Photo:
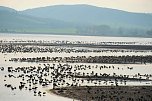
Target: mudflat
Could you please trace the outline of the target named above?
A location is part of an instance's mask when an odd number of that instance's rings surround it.
[[[152,101],[152,86],[82,86],[80,87],[68,87],[52,89],[49,91],[51,92],[58,95],[65,97],[72,98],[74,101],[74,99],[82,101]]]

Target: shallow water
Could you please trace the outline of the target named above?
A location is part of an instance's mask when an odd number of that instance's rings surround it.
[[[59,40],[60,41],[72,41],[70,42],[77,41],[81,41],[85,43],[86,42],[94,43],[99,42],[136,42],[136,44],[142,45],[140,44],[147,45],[152,45],[152,38],[142,38],[138,37],[140,38],[136,37],[112,37],[96,36],[83,36],[67,35],[50,35],[44,34],[46,35],[38,34],[16,34],[4,33],[0,33],[0,39],[2,39],[6,41],[19,40],[17,41],[22,40],[41,40],[45,42],[49,41],[51,42]]]
[[[17,62],[13,62],[7,61],[11,58],[19,57],[42,57],[40,56],[47,57],[45,56],[53,57],[82,56],[109,56],[114,55],[118,56],[125,55],[152,55],[152,51],[151,51],[144,52],[124,52],[126,53],[119,52],[115,53],[117,52],[112,53],[110,52],[92,53],[94,52],[88,53],[0,53],[0,67],[4,67],[5,69],[4,71],[0,71],[0,89],[1,87],[0,94],[0,101],[49,101],[47,100],[54,101],[72,101],[72,99],[61,97],[53,94],[47,93],[46,96],[33,96],[33,92],[24,89],[21,91],[18,89],[13,91],[10,89],[3,86],[7,83],[9,83],[15,86],[18,86],[20,79],[14,79],[6,78],[3,76],[8,75],[7,68],[7,67],[11,66],[15,68],[16,67],[18,67],[39,66],[39,65],[43,66],[44,63],[29,63],[25,62],[23,63]],[[25,35],[5,34],[0,34],[0,40],[10,41],[15,40],[42,40],[49,41],[58,40],[77,41],[98,42],[102,42],[100,41],[106,42],[110,41],[117,42],[122,42],[120,41],[127,42],[137,42],[137,44],[148,45],[152,45],[152,38],[132,38],[112,37],[106,37],[86,36],[74,36],[44,35]],[[82,64],[87,66],[91,65],[91,69],[81,70],[81,69],[76,71],[81,73],[85,72],[90,74],[93,71],[98,74],[103,73],[101,74],[106,73],[112,75],[115,73],[119,75],[121,74],[125,75],[129,75],[131,77],[136,74],[140,73],[142,75],[146,74],[151,75],[152,75],[152,64],[100,64],[80,63],[68,63],[68,64],[73,66]],[[152,81],[140,82],[134,82],[130,81],[132,82],[127,82],[126,86],[127,85],[138,85],[143,86],[148,85],[152,86]],[[50,84],[49,86],[44,88],[40,86],[39,85],[39,90],[45,91],[53,87]],[[109,67],[109,66],[113,66],[116,68],[105,68],[99,69],[100,66],[104,66],[105,65]],[[112,84],[108,81],[106,85],[104,81],[99,85],[109,86]],[[93,85],[94,82],[88,84],[85,80],[84,83],[80,85],[82,86],[89,85]],[[50,65],[55,64],[57,65],[59,63],[49,63]],[[129,67],[133,67],[133,69],[131,70],[127,68]],[[67,83],[72,81],[67,79]],[[119,85],[125,85],[123,83],[121,84],[119,81]],[[148,78],[152,80],[152,77]],[[73,73],[74,72],[73,70],[75,69],[72,69]],[[98,68],[95,67],[98,66]],[[3,80],[6,79],[6,81]],[[65,63],[60,63],[63,64]]]

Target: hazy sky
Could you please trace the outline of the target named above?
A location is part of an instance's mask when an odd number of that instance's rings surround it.
[[[152,13],[152,0],[0,0],[0,6],[5,6],[13,8],[17,10],[22,10],[26,9],[39,7],[44,6],[56,5],[69,4],[67,5],[76,4],[84,4],[95,5],[95,6],[111,8],[123,10],[133,12],[137,12]]]

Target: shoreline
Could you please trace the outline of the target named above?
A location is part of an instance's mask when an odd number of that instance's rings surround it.
[[[0,32],[0,35],[5,35],[3,34],[12,35],[29,35],[40,36],[44,36],[42,35],[47,36],[72,36],[76,37],[74,36],[87,37],[110,37],[117,38],[115,37],[124,38],[142,38],[151,39],[152,37],[138,36],[117,36],[103,35],[89,35],[85,34],[85,33],[81,35],[81,34],[76,33],[70,34],[72,33],[59,33],[47,32],[49,33],[45,32]]]

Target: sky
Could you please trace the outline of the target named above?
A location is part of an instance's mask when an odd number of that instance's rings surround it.
[[[13,8],[20,11],[23,10],[33,8],[48,6],[55,5],[66,5],[83,4],[93,5],[95,6],[109,8],[117,9],[131,12],[150,13],[152,13],[152,0],[0,0],[0,6],[4,6],[8,7]]]

